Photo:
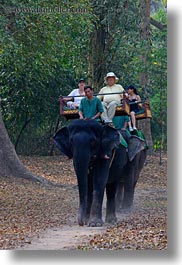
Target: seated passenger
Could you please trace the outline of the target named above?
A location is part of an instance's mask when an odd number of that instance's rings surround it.
[[[90,86],[85,86],[84,89],[86,97],[81,100],[79,108],[79,113],[80,119],[84,119],[86,120],[93,119],[97,121],[100,121],[100,119],[99,119],[103,110],[102,104],[99,98],[93,96],[93,88]]]
[[[85,95],[84,89],[85,83],[85,81],[82,77],[79,81],[78,86],[78,88],[71,91],[72,92],[68,95],[69,97],[63,99],[67,101],[67,106],[72,109],[75,109],[79,107],[81,101]],[[73,97],[73,101],[71,101],[71,97]],[[77,97],[74,97],[75,96]]]
[[[104,111],[101,116],[104,123],[108,123],[112,124],[112,120],[115,114],[116,107],[121,103],[121,99],[123,98],[123,94],[124,90],[122,86],[115,83],[119,80],[113,72],[109,72],[104,79],[105,79],[106,85],[101,89],[97,97],[101,100],[103,105]],[[107,94],[105,95],[99,95],[100,94]],[[106,95],[110,93],[113,93],[109,95]]]
[[[142,104],[138,102],[141,102],[141,99],[138,93],[136,88],[133,86],[131,85],[127,87],[128,98],[131,104],[130,105],[130,111],[131,121],[128,122],[129,126],[129,131],[131,132],[135,130],[137,130],[136,125],[136,119],[135,114],[137,114],[140,110],[142,106]]]

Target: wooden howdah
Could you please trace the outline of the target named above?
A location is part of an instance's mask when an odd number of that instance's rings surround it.
[[[79,118],[78,109],[68,109],[66,106],[66,102],[64,99],[64,97],[60,96],[59,100],[60,102],[60,115],[64,117],[65,117],[66,120],[78,119]],[[121,105],[116,107],[115,117],[116,116],[121,116],[130,115],[130,105],[128,100],[127,99],[123,99]],[[143,102],[142,105],[142,109],[143,109],[142,113],[136,114],[136,119],[139,120],[139,119],[152,118],[152,116],[149,102]]]
[[[136,118],[137,120],[149,118],[151,119],[152,117],[152,115],[149,102],[146,101],[142,103],[142,105],[143,113],[136,114]]]

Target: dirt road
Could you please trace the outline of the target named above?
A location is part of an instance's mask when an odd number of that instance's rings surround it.
[[[109,227],[105,224],[102,228],[79,227],[77,223],[78,197],[78,190],[76,186],[76,180],[71,161],[61,157],[23,157],[22,161],[30,170],[53,181],[65,184],[65,187],[61,188],[50,186],[45,186],[39,183],[33,183],[26,180],[11,178],[0,178],[1,205],[0,212],[0,249],[37,250],[42,249],[46,250],[51,249],[59,250],[80,249],[167,249],[167,162],[167,158],[163,158],[163,164],[159,166],[159,161],[157,156],[151,156],[143,170],[136,188],[133,211],[127,214],[123,213],[118,214],[118,222],[116,226]],[[103,209],[103,218],[104,220],[105,214]]]
[[[92,228],[94,227],[80,227],[77,225],[69,226],[65,226],[61,228],[56,228],[48,229],[42,234],[40,234],[38,238],[35,237],[32,241],[30,245],[26,245],[20,249],[27,250],[68,250],[75,249],[80,245],[82,245],[86,243],[89,239],[90,238],[96,234],[106,231],[106,227]]]

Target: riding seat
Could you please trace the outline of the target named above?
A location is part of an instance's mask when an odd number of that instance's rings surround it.
[[[59,100],[60,104],[60,115],[66,118],[66,120],[77,119],[79,118],[78,109],[72,109],[68,108],[63,96],[60,96]],[[130,115],[130,104],[128,100],[127,99],[123,99],[121,104],[118,106],[116,108],[115,116],[121,116]],[[142,107],[140,111],[136,114],[136,119],[139,120],[139,119],[152,118],[152,116],[149,102],[146,101],[142,103]]]

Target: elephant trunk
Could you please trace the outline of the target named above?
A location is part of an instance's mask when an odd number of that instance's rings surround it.
[[[90,152],[89,148],[84,145],[85,146],[81,146],[79,143],[79,146],[74,146],[74,150],[75,150],[73,154],[73,163],[75,171],[77,177],[79,193],[79,205],[78,222],[80,226],[83,226],[86,221],[87,198],[88,190],[88,180],[87,176],[88,174],[88,170],[90,159]]]

